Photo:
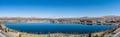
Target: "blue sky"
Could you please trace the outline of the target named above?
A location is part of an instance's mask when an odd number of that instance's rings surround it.
[[[114,15],[116,15],[120,16],[120,0],[0,0],[0,17],[6,17],[4,16],[11,17],[32,17],[30,16],[35,17],[50,18],[55,18],[70,17],[82,17],[86,16],[90,17],[99,16]]]

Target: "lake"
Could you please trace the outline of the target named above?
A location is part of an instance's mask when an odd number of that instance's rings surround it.
[[[17,30],[21,32],[27,32],[32,33],[41,34],[39,33],[48,34],[49,32],[52,33],[57,33],[58,32],[63,33],[67,33],[71,34],[74,33],[83,34],[87,34],[92,33],[99,32],[107,30],[114,28],[115,28],[115,26],[103,25],[99,25],[95,24],[91,25],[81,24],[59,24],[45,23],[16,23],[12,24],[8,23],[5,23],[5,26],[11,29]]]

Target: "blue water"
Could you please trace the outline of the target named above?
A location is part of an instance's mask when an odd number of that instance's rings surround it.
[[[64,33],[70,33],[68,34],[72,33],[76,33],[76,32],[80,34],[85,34],[92,33],[99,32],[107,30],[114,28],[115,28],[115,26],[103,25],[98,25],[96,24],[92,25],[78,24],[57,24],[45,23],[47,24],[43,23],[18,23],[10,24],[6,23],[5,26],[11,29],[13,29],[23,32],[25,32],[34,33],[32,32],[37,33],[39,34],[40,32],[46,34],[50,32],[51,33],[55,33],[59,32]]]

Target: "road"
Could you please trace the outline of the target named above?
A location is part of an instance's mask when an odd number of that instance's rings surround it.
[[[0,37],[4,37],[6,36],[0,33]]]
[[[0,37],[4,37],[6,36],[2,34],[2,30],[0,30]]]
[[[120,28],[119,28],[113,32],[112,33],[105,36],[106,37],[120,37]]]
[[[118,29],[114,32],[115,34],[114,33],[113,37],[120,37],[120,28]]]
[[[12,36],[1,30],[0,31],[0,37],[12,37]]]

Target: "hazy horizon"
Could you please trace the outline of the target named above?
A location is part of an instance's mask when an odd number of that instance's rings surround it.
[[[33,17],[48,18],[62,18],[77,17],[94,17],[107,16],[111,15],[120,16],[120,7],[119,3],[120,5],[120,0],[0,0],[0,17]]]

